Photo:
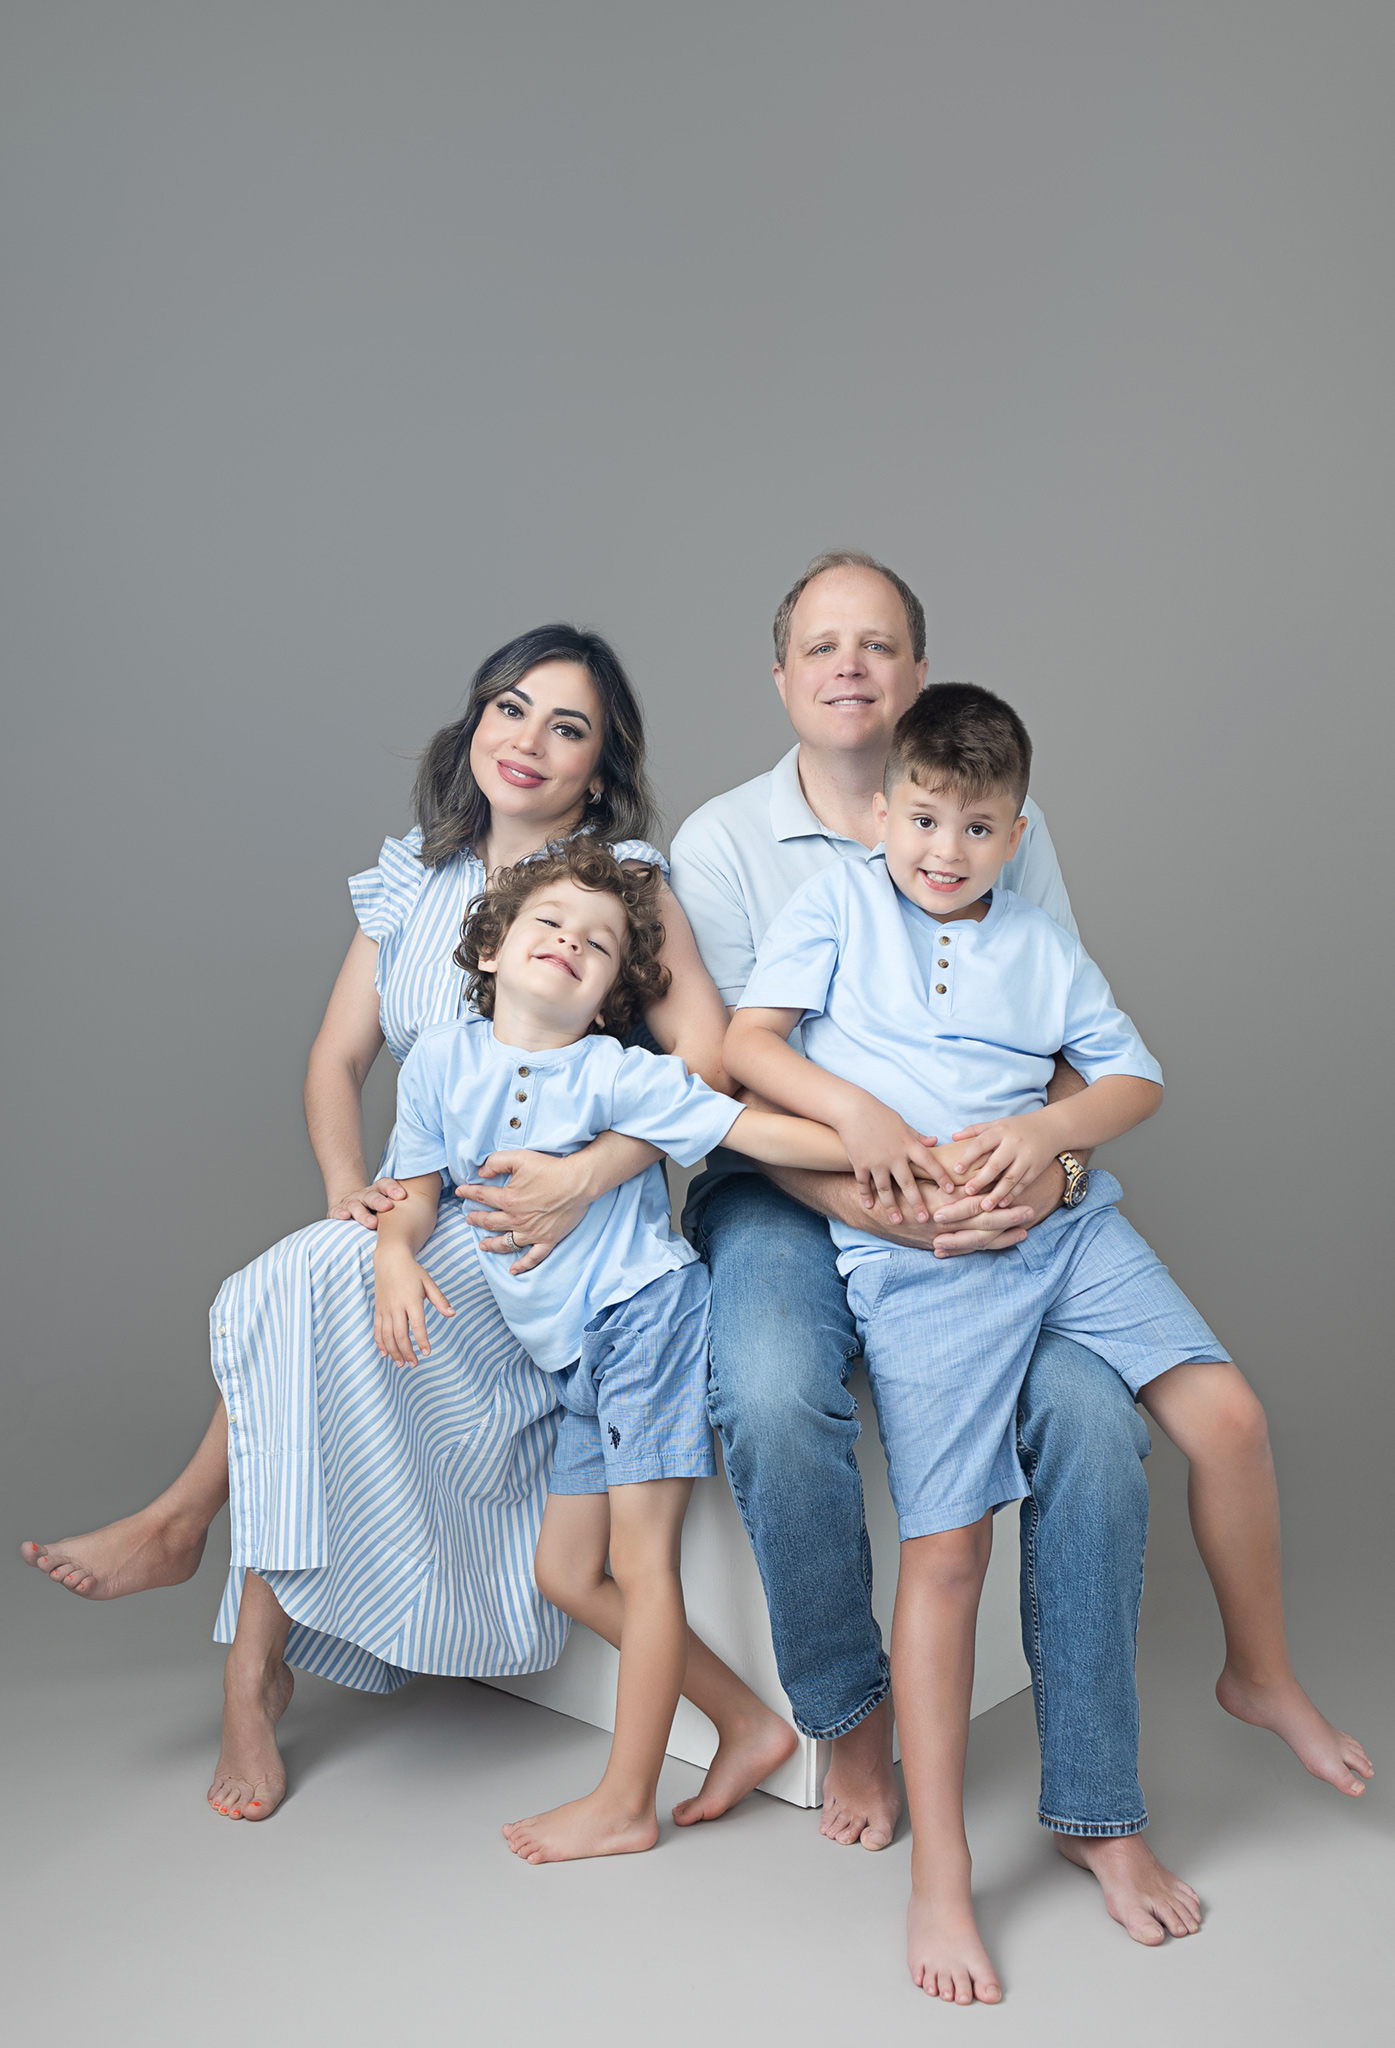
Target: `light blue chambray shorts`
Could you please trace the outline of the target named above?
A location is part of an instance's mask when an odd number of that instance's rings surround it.
[[[1029,1494],[1016,1451],[1016,1403],[1038,1335],[1044,1329],[1073,1339],[1112,1366],[1134,1396],[1150,1380],[1181,1362],[1230,1361],[1227,1353],[1146,1243],[1114,1206],[1122,1190],[1112,1175],[1094,1170],[1085,1200],[1076,1210],[1057,1209],[1011,1250],[939,1260],[926,1251],[900,1250],[857,1267],[848,1278],[848,1293],[864,1349],[902,1540],[973,1524],[987,1511]]]
[[[601,1310],[585,1328],[581,1358],[556,1376],[567,1412],[561,1422],[549,1489],[557,1495],[602,1494],[611,1487],[658,1479],[712,1477],[717,1470],[706,1409],[710,1284],[707,1268],[696,1260],[649,1283],[629,1299]]]

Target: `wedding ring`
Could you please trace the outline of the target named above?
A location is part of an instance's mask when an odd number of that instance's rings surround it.
[[[506,1242],[515,1253],[520,1253],[526,1248],[519,1244],[513,1231],[511,1228],[505,1235]]]

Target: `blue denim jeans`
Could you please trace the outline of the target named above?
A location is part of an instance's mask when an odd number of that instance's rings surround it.
[[[713,1274],[711,1418],[722,1439],[728,1477],[761,1571],[780,1676],[802,1732],[824,1740],[855,1727],[889,1692],[889,1665],[870,1603],[871,1559],[854,1447],[862,1429],[846,1383],[859,1354],[858,1336],[825,1222],[753,1172],[698,1185],[683,1224]],[[1147,1432],[1122,1381],[1101,1359],[1065,1338],[1042,1335],[1018,1404],[1018,1453],[1031,1491],[1021,1510],[1023,1640],[1031,1671],[1043,1766],[1040,1819],[1056,1831],[1097,1837],[1137,1833],[1148,1820],[1137,1778],[1138,1708],[1134,1668],[1147,1516]]]

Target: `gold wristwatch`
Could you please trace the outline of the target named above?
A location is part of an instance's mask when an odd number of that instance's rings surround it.
[[[1074,1208],[1084,1200],[1088,1190],[1090,1178],[1089,1170],[1071,1153],[1064,1152],[1057,1155],[1066,1175],[1066,1183],[1062,1200],[1065,1207]]]

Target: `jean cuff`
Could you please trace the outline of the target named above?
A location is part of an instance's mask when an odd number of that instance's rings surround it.
[[[1146,1810],[1135,1820],[1117,1822],[1068,1819],[1039,1812],[1039,1822],[1043,1827],[1060,1834],[1088,1838],[1122,1838],[1142,1832],[1149,1823]]]
[[[833,1741],[852,1731],[887,1699],[891,1693],[889,1673],[881,1682],[879,1688],[857,1709],[840,1722],[829,1727],[817,1729],[806,1726],[796,1711],[793,1716],[796,1727],[801,1734],[815,1741]]]

